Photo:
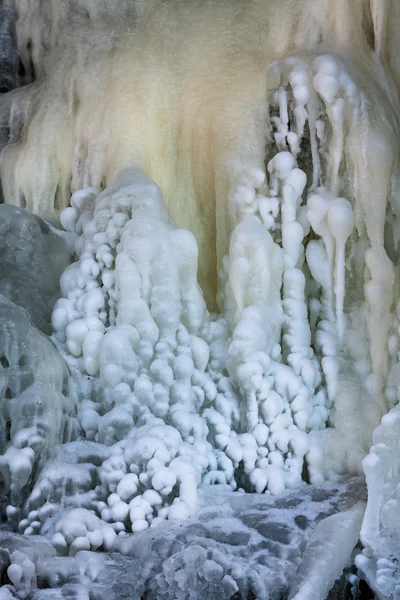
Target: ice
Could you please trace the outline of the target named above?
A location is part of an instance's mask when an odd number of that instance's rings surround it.
[[[354,226],[354,222],[352,208],[349,202],[344,198],[335,198],[332,202],[327,212],[326,218],[331,233],[335,240],[335,275],[334,273],[335,284],[336,316],[339,340],[342,341],[344,330],[344,321],[343,312],[345,288],[345,245],[352,232]]]
[[[26,312],[3,296],[0,296],[0,326],[1,384],[0,443],[1,449],[0,468],[13,501],[17,502],[21,491],[29,481],[29,487],[33,486],[32,473],[42,465],[55,446],[77,434],[77,423],[74,418],[74,403],[73,387],[69,388],[67,366],[52,343],[32,325]]]
[[[382,598],[398,595],[397,459],[400,326],[399,290],[399,67],[397,42],[398,2],[386,0],[339,0],[333,9],[330,0],[245,2],[57,0],[5,1],[1,6],[0,40],[9,39],[4,69],[6,88],[26,84],[0,96],[0,174],[6,204],[0,207],[1,252],[0,301],[1,473],[5,483],[7,525],[22,534],[50,539],[57,553],[66,596],[88,598],[88,581],[75,560],[91,561],[91,551],[109,552],[150,540],[165,526],[174,529],[201,513],[202,486],[225,484],[236,499],[235,490],[282,497],[289,490],[298,490],[365,471],[370,494],[360,536],[365,549],[356,560],[359,571]],[[258,566],[237,565],[218,548],[207,554],[198,542],[191,548],[174,548],[148,587],[154,597],[184,598],[187,591],[205,597],[251,593],[262,598],[268,593]],[[331,547],[328,558],[311,562],[295,594],[323,597],[357,542],[361,507],[324,522],[316,534]],[[38,560],[17,550],[10,557],[7,591],[22,598],[34,588]],[[289,525],[277,521],[268,525],[268,549],[290,539]],[[335,540],[347,522],[346,551],[339,557]],[[289,593],[277,576],[272,594]],[[198,579],[187,573],[187,564],[198,566]],[[153,566],[143,563],[143,583]]]
[[[289,598],[293,600],[318,600],[322,598],[326,598],[335,581],[339,578],[345,568],[351,560],[351,554],[358,541],[359,533],[365,510],[365,503],[359,502],[350,509],[323,519],[316,527],[296,575]]]

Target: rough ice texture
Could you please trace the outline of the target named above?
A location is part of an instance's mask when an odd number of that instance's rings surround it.
[[[0,164],[5,200],[60,222],[76,239],[76,260],[61,276],[61,294],[52,314],[56,342],[78,384],[81,439],[59,447],[36,474],[35,485],[21,513],[10,504],[8,514],[22,532],[50,534],[57,552],[71,556],[90,549],[111,549],[129,530],[137,534],[168,519],[182,519],[196,512],[199,483],[226,483],[235,488],[276,494],[302,484],[303,477],[314,484],[359,472],[381,417],[398,403],[399,372],[398,243],[398,167],[400,54],[395,44],[400,3],[387,0],[337,0],[333,11],[331,0],[181,2],[35,1],[15,0],[17,47],[30,84],[3,96],[0,117],[9,134]],[[364,538],[372,553],[370,581],[377,589],[379,568],[387,590],[395,594],[386,566],[388,548],[386,531],[376,525],[372,538]],[[365,462],[369,481],[388,479],[386,506],[395,496],[390,460]],[[380,520],[382,501],[371,496],[365,524]],[[65,422],[59,411],[58,441]]]
[[[226,485],[201,488],[199,512],[196,517],[179,524],[172,522],[150,532],[137,533],[119,540],[116,547],[119,552],[107,556],[95,554],[82,546],[74,557],[56,556],[54,549],[45,538],[20,536],[0,530],[0,544],[3,549],[0,574],[6,580],[6,573],[10,581],[1,591],[15,594],[22,599],[24,590],[29,590],[31,599],[38,600],[69,598],[74,599],[94,597],[99,600],[120,600],[144,597],[154,600],[205,600],[254,597],[266,600],[288,597],[298,564],[303,565],[302,556],[309,543],[311,534],[319,522],[319,528],[336,513],[338,518],[356,502],[365,497],[364,483],[359,478],[339,485],[326,484],[312,488],[307,486],[283,494],[277,498],[267,495],[232,492]],[[312,547],[322,557],[326,548],[325,537],[319,545],[312,541]],[[347,556],[342,555],[343,567]]]
[[[1,17],[0,22],[0,93],[4,93],[16,87],[20,84],[20,79],[18,74],[19,60],[15,32],[15,22],[16,16],[12,0],[1,0],[0,5],[0,13]],[[0,132],[0,140],[2,137],[2,132]]]

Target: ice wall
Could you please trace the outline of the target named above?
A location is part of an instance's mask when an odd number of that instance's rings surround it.
[[[56,453],[39,475],[19,528],[31,533],[32,524],[51,533],[59,552],[114,546],[116,535],[143,530],[164,520],[184,517],[195,512],[200,483],[227,483],[233,488],[276,493],[308,481],[313,484],[359,472],[382,416],[397,404],[399,387],[398,218],[399,68],[395,26],[400,14],[397,0],[341,1],[316,0],[127,2],[26,2],[15,0],[17,44],[28,85],[2,96],[1,124],[7,123],[9,137],[0,159],[0,174],[6,200],[55,221],[76,237],[75,261],[61,275],[61,295],[51,318],[58,347],[84,383],[78,418],[84,443]],[[47,513],[36,515],[50,495],[58,507],[62,499],[83,527],[70,530],[67,515],[47,526]],[[365,463],[369,482],[382,476],[372,459]],[[61,467],[66,472],[61,494],[55,474]],[[381,510],[371,495],[367,518]],[[365,536],[365,542],[380,558],[374,539]],[[81,476],[73,482],[78,463]]]

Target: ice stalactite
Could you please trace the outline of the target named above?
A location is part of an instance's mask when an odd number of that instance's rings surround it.
[[[354,67],[339,56],[321,55],[314,59],[289,59],[272,67],[271,76],[277,91],[272,90],[272,134],[280,150],[291,149],[302,165],[308,159],[298,151],[304,139],[309,139],[310,152],[306,203],[298,202],[298,225],[303,224],[303,242],[299,228],[289,235],[291,251],[301,239],[301,249],[298,267],[305,264],[320,292],[312,288],[308,279],[308,296],[306,300],[309,310],[306,320],[312,327],[311,337],[328,395],[327,407],[334,405],[330,420],[334,427],[323,434],[327,473],[336,462],[330,475],[339,468],[338,455],[331,444],[337,444],[340,434],[346,468],[353,469],[367,451],[373,428],[379,420],[383,404],[382,386],[387,368],[382,359],[386,354],[385,338],[388,334],[372,337],[369,373],[374,372],[365,383],[351,375],[351,384],[347,365],[361,365],[357,356],[361,344],[366,345],[368,333],[361,331],[367,327],[373,336],[372,328],[385,327],[385,322],[389,323],[390,317],[383,321],[378,319],[377,310],[389,314],[393,291],[390,271],[385,275],[388,262],[382,239],[380,243],[381,271],[374,275],[385,278],[385,292],[371,304],[367,297],[365,325],[357,332],[362,320],[352,325],[352,313],[363,306],[363,292],[359,289],[350,289],[349,282],[357,280],[359,270],[368,267],[370,251],[367,246],[375,244],[374,231],[365,230],[363,218],[368,198],[358,196],[358,182],[354,175],[354,169],[360,159],[360,150],[355,157],[349,150],[350,143],[358,134],[358,126],[361,121],[367,132],[374,117],[369,113],[366,96],[351,74]],[[368,423],[367,432],[356,440],[350,429],[357,429],[357,406],[362,397],[364,402],[365,424]],[[285,246],[284,230],[287,209],[283,198],[281,222],[283,250]],[[389,155],[387,164],[389,170],[383,185],[387,187],[393,160]],[[382,215],[386,212],[386,202],[377,203]],[[259,207],[262,216],[265,212],[265,201]],[[390,135],[384,148],[392,148]],[[375,219],[379,229],[379,220]]]

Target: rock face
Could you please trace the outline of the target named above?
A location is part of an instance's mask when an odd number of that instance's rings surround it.
[[[16,41],[15,30],[15,13],[11,0],[0,0],[0,93],[5,93],[17,87],[20,83],[19,58]]]
[[[8,92],[21,85],[20,68],[20,63],[16,40],[15,29],[15,12],[12,4],[12,0],[0,0],[0,151],[8,143],[10,135],[10,125],[7,113],[9,110],[9,101],[1,95]],[[0,203],[4,201],[3,196],[2,188],[0,179]]]

